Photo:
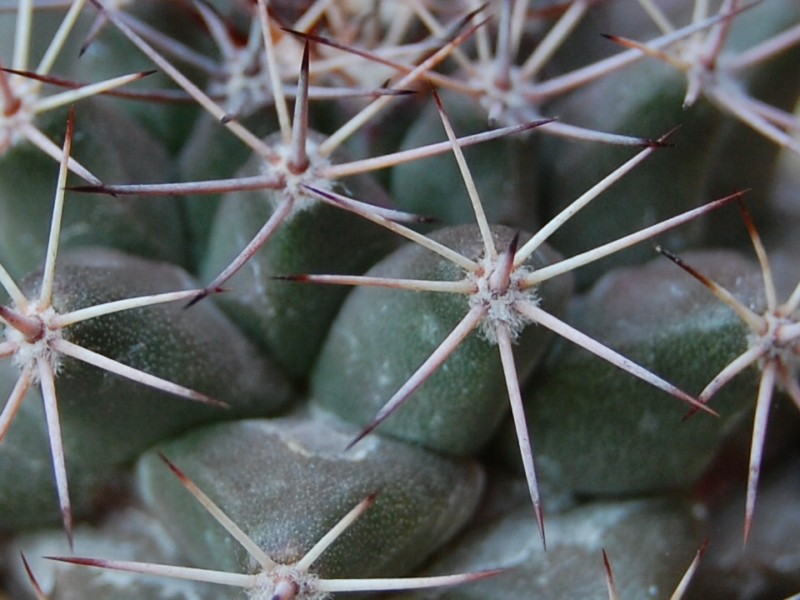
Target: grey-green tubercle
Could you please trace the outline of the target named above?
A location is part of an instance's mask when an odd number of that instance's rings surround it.
[[[360,425],[367,425],[381,408],[450,333],[471,308],[470,298],[465,294],[414,291],[364,287],[351,293],[333,325],[312,375],[312,392],[314,401],[345,419]],[[509,407],[504,376],[497,345],[486,339],[478,328],[467,338],[444,363],[379,429],[383,433],[448,454],[461,456],[475,453],[486,443]],[[464,270],[420,246],[407,244],[368,271],[367,276],[393,278],[417,277],[434,281],[459,281],[465,278]],[[552,336],[548,329],[528,327],[521,334],[514,351],[520,380],[524,380],[545,352]],[[472,259],[481,259],[483,247],[477,226],[462,225],[439,230],[431,238]],[[563,310],[571,291],[571,278],[567,275],[555,279],[530,292],[545,309],[557,314]],[[559,254],[544,246],[525,265],[532,269],[556,261]],[[497,247],[505,249],[516,235],[512,229],[496,226],[493,233]],[[385,351],[396,348],[396,359],[388,359]]]
[[[225,570],[246,571],[251,567],[244,551],[200,505],[194,502],[155,452],[161,453],[177,466],[275,561],[286,564],[299,560],[304,553],[353,507],[374,493],[376,503],[315,563],[314,572],[327,577],[362,577],[395,576],[407,573],[453,535],[472,515],[483,492],[484,470],[473,461],[447,459],[421,449],[375,436],[349,452],[342,452],[355,430],[324,416],[301,415],[272,420],[253,420],[209,427],[156,448],[141,459],[137,468],[137,486],[147,508],[159,517],[195,565]]]

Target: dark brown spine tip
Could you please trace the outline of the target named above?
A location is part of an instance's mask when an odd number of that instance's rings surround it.
[[[309,278],[308,275],[300,274],[295,275],[272,276],[270,279],[278,281],[303,282],[308,282]]]
[[[353,440],[349,442],[345,448],[345,451],[349,451],[357,444],[373,431],[378,424],[370,424],[356,436]]]
[[[184,310],[188,309],[195,305],[202,300],[209,296],[214,291],[206,289],[199,293],[193,298],[184,306]]]
[[[35,576],[23,552],[20,551],[20,557],[22,561],[26,574],[31,584],[37,593],[37,597],[44,598],[44,593]]]
[[[680,123],[669,130],[659,138],[655,142],[655,143],[667,146],[667,145],[672,146],[669,144],[667,144],[667,140],[673,136],[682,126]]]
[[[230,409],[230,405],[228,403],[224,402],[203,394],[197,394],[194,399],[205,404],[218,408],[228,410],[226,409]]]
[[[688,264],[675,254],[660,246],[656,246],[656,251],[657,251],[693,277],[709,289],[713,290],[719,287],[713,281]],[[705,410],[711,414],[718,416],[718,414],[714,411],[705,407],[705,405],[701,403],[702,405],[696,405],[694,410],[702,409]],[[684,417],[684,420],[688,417]]]
[[[63,522],[70,552],[74,552],[73,519],[71,509],[68,507],[66,507],[61,510],[62,516],[62,522]]]
[[[477,581],[488,578],[495,577],[508,572],[512,568],[495,568],[497,569],[485,570],[487,571],[476,572],[472,581]]]
[[[604,564],[606,572],[610,575],[611,575],[612,571],[610,561],[607,553],[605,549],[603,547],[601,550]]]
[[[550,117],[524,123],[520,127],[521,131],[526,131],[532,129],[555,122],[559,120],[558,117]]]
[[[312,38],[312,35],[289,27],[284,26],[280,26],[280,30],[285,32],[291,35],[304,39],[308,39]]]
[[[681,423],[683,423],[687,421],[697,413],[699,412],[699,408],[693,407],[692,406],[681,418]]]
[[[735,201],[743,203],[743,196],[744,196],[752,191],[752,188],[744,188],[733,193],[727,197],[721,200]]]
[[[745,188],[729,195],[709,202],[707,206],[712,210],[726,205],[732,202],[742,203],[745,195],[750,192],[752,188]]]
[[[710,542],[710,537],[706,537],[703,541],[700,547],[697,552],[697,557],[702,557],[706,552],[708,548],[708,546]]]
[[[440,111],[444,110],[444,108],[440,98],[435,88],[432,83],[428,81],[429,86],[435,102]]]
[[[669,250],[660,245],[655,245],[654,250],[658,253],[664,256],[680,266],[684,266],[682,259],[675,254]]]
[[[675,148],[677,144],[665,142],[661,139],[643,138],[642,137],[638,145],[638,146],[644,148]]]
[[[309,71],[309,64],[310,44],[310,40],[306,38],[304,44],[303,53],[301,61],[301,71],[307,75]]]
[[[543,551],[547,552],[547,544],[545,528],[544,523],[544,513],[541,504],[538,504],[535,509],[537,524],[542,544]]]
[[[345,452],[349,451],[358,443],[363,439],[363,435],[360,434],[352,440],[345,446],[344,450]]]
[[[186,476],[170,459],[166,457],[166,455],[159,451],[157,455],[176,476],[183,481],[187,480]]]
[[[44,559],[60,562],[85,566],[103,567],[106,563],[102,560],[96,559],[77,557],[55,556],[43,556]]]
[[[681,423],[686,421],[702,410],[702,411],[710,414],[711,416],[718,417],[720,416],[718,412],[708,407],[707,402],[711,399],[706,399],[706,401],[697,400],[697,404],[691,406],[687,411],[681,418]]]
[[[488,7],[489,3],[485,2],[473,10],[466,14],[462,20],[460,26],[464,26],[470,22],[473,18],[482,12]]]
[[[394,89],[385,87],[380,89],[380,91],[375,95],[385,96],[383,95],[400,96],[406,96],[413,95],[419,93],[415,90],[411,89]]]
[[[310,33],[292,29],[287,27],[281,27],[279,28],[287,33],[306,41],[306,43],[311,42],[317,43],[344,50],[348,50],[348,47],[333,40],[328,38]]]
[[[108,194],[115,197],[114,191],[110,188],[106,186],[102,185],[83,185],[81,186],[66,186],[65,189],[66,191],[82,193],[99,194]]]
[[[743,193],[738,195],[734,195],[734,201],[736,202],[743,220],[747,229],[751,236],[758,235],[755,224],[745,202],[742,197]]]
[[[68,114],[67,121],[67,125],[65,137],[68,142],[70,147],[74,136],[75,120],[75,116],[76,110],[74,105],[71,105]]]

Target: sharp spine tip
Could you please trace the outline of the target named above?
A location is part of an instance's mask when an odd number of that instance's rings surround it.
[[[206,289],[199,293],[193,298],[184,306],[184,310],[188,309],[195,305],[213,293],[215,291]]]
[[[273,276],[270,278],[273,280],[281,281],[300,282],[308,282],[308,275],[295,274],[297,275],[293,275]]]
[[[62,510],[62,519],[64,526],[70,552],[74,552],[74,540],[71,508],[67,507]]]
[[[351,449],[356,445],[374,430],[377,425],[373,424],[370,424],[363,430],[352,440],[349,442],[345,448],[345,451],[349,451]]]
[[[174,475],[184,482],[188,480],[188,477],[184,474],[182,470],[177,467],[166,455],[159,451],[157,454],[160,459],[161,459]]]
[[[664,138],[655,139],[649,138],[643,138],[639,146],[645,148],[674,148],[678,146],[676,144],[663,141]]]

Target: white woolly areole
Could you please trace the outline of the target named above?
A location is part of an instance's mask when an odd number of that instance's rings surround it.
[[[276,175],[282,178],[285,186],[275,196],[278,203],[285,193],[294,198],[295,203],[289,218],[293,215],[315,206],[319,201],[308,193],[301,185],[305,185],[325,191],[332,191],[333,183],[330,179],[317,175],[320,171],[331,164],[329,159],[320,155],[318,151],[319,143],[309,135],[306,150],[309,163],[306,169],[300,173],[293,173],[289,167],[289,162],[291,158],[291,150],[290,146],[282,142],[275,143],[272,148],[280,158],[276,163],[266,162],[262,172],[268,175]]]
[[[483,91],[478,101],[487,114],[490,120],[500,126],[512,126],[542,118],[540,113],[525,92],[526,83],[521,76],[520,69],[513,65],[509,70],[509,79],[508,86],[499,87],[496,82],[496,69],[492,68],[480,69],[477,77],[471,79],[471,83]]]
[[[41,310],[33,303],[23,316],[36,318],[41,321],[43,328],[43,333],[38,339],[32,342],[28,341],[23,333],[11,326],[7,325],[4,332],[6,340],[14,344],[16,349],[11,360],[12,364],[21,369],[33,364],[39,359],[43,359],[49,363],[54,373],[58,373],[61,365],[61,355],[50,347],[54,341],[62,338],[62,328],[52,326],[52,321],[58,315],[52,307]],[[34,382],[38,382],[38,369],[34,369]]]
[[[800,321],[790,316],[784,316],[768,313],[763,317],[767,325],[766,332],[753,332],[748,337],[748,343],[750,347],[763,346],[766,350],[760,362],[762,369],[766,360],[775,360],[796,372],[800,370]]]
[[[0,154],[7,152],[26,137],[24,130],[32,124],[34,116],[33,106],[38,96],[34,91],[32,81],[22,80],[18,77],[13,77],[8,80],[14,98],[19,102],[19,106],[10,114],[6,112],[9,107],[1,106],[0,115]]]
[[[329,597],[329,593],[319,592],[317,584],[318,576],[298,569],[292,565],[278,565],[274,568],[263,572],[258,575],[256,583],[248,592],[248,597],[252,600],[324,600]]]
[[[480,325],[480,333],[483,338],[493,345],[497,345],[496,325],[501,322],[507,325],[513,341],[516,341],[526,325],[532,322],[530,318],[520,313],[513,305],[518,302],[537,305],[541,302],[535,286],[525,289],[521,287],[521,281],[532,273],[532,269],[524,267],[517,267],[512,270],[509,283],[506,289],[494,289],[491,282],[492,275],[502,260],[502,256],[494,261],[488,258],[483,258],[480,262],[482,268],[476,272],[467,274],[467,279],[476,286],[476,291],[469,296],[469,305],[470,309],[480,306],[489,308]]]

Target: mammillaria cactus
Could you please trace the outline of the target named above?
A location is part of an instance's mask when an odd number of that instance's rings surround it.
[[[357,591],[408,598],[779,598],[800,591],[800,566],[789,550],[796,496],[799,412],[796,238],[799,166],[800,14],[796,0],[608,0],[532,1],[323,0],[0,0],[0,233],[0,394],[0,598],[238,598],[315,600]],[[782,262],[772,270],[765,248]]]

